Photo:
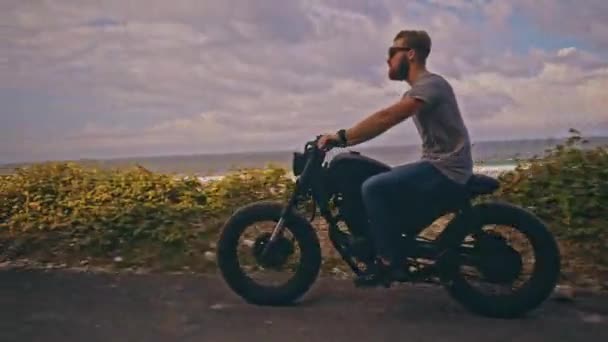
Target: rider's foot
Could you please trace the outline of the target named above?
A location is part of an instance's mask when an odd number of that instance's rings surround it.
[[[380,274],[371,272],[364,272],[364,273],[356,277],[354,281],[356,287],[370,287],[377,286],[381,284],[383,280],[383,278]]]
[[[378,261],[373,264],[362,274],[355,278],[354,282],[357,287],[382,285],[387,286],[393,281],[402,282],[408,280],[408,275],[402,267],[381,261]]]
[[[369,264],[364,272],[356,277],[354,280],[355,285],[358,287],[376,286],[379,285],[384,277],[383,267],[382,263],[378,260],[377,260],[370,264]]]

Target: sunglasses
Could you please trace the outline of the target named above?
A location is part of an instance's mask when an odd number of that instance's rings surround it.
[[[393,46],[388,49],[388,54],[389,58],[392,58],[397,52],[402,51],[408,51],[413,49],[409,47],[393,47]]]

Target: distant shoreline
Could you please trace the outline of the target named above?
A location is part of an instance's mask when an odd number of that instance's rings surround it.
[[[258,157],[267,156],[286,155],[291,156],[292,153],[301,150],[301,146],[292,149],[278,150],[254,151],[237,151],[221,153],[210,153],[212,152],[198,153],[168,154],[150,155],[138,155],[114,157],[84,157],[76,159],[61,159],[35,160],[19,162],[0,162],[0,169],[10,167],[20,167],[26,165],[50,162],[104,163],[115,163],[146,160],[153,161],[169,158],[177,159],[200,158],[209,158],[213,159],[222,158],[237,159],[241,157],[254,156]],[[504,146],[516,145],[521,148],[515,153],[524,155],[530,153],[523,148],[527,146],[532,146],[536,148],[542,147],[554,146],[565,141],[569,137],[556,137],[554,138],[538,138],[507,140],[486,140],[473,142],[474,158],[476,158],[476,149],[480,146],[491,146],[497,148]],[[421,148],[419,144],[408,144],[406,145],[386,145],[380,146],[350,147],[347,149],[357,150],[364,154],[374,154],[380,151],[388,151],[392,152],[403,151],[417,151]],[[603,145],[608,147],[608,136],[591,136],[582,138],[589,140],[591,147]],[[487,163],[501,163],[501,158],[480,158]]]
[[[295,150],[285,151],[266,151],[217,154],[172,155],[144,157],[129,157],[105,159],[54,160],[24,163],[13,163],[0,165],[0,174],[10,174],[17,168],[29,165],[50,162],[72,162],[88,167],[95,167],[105,169],[121,169],[133,167],[139,165],[153,172],[167,174],[186,174],[204,177],[219,176],[239,169],[260,168],[271,165],[291,170],[292,157]],[[551,149],[565,141],[565,139],[530,139],[526,140],[498,141],[480,142],[473,144],[473,156],[476,167],[492,174],[516,166],[519,160],[524,160],[544,155],[547,149]],[[398,165],[419,160],[421,152],[419,146],[410,145],[396,146],[371,146],[359,148],[357,146],[329,152],[330,158],[341,152],[345,152],[349,150],[358,151],[367,156],[392,166]],[[592,148],[600,146],[608,146],[608,137],[584,138],[590,141],[584,148]]]

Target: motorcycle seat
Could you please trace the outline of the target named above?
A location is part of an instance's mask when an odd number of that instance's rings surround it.
[[[480,174],[473,174],[470,178],[466,184],[466,188],[469,193],[475,196],[482,195],[490,194],[497,190],[500,186],[500,182],[496,179],[492,177],[486,175]]]

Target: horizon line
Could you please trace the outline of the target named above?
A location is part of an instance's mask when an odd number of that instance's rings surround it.
[[[251,154],[280,153],[292,153],[296,151],[292,149],[282,149],[280,150],[245,150],[229,152],[223,152],[183,153],[144,155],[136,155],[120,157],[86,157],[66,159],[52,159],[8,162],[0,161],[0,166],[4,167],[13,165],[37,163],[69,161],[114,161],[118,160],[152,158],[177,157],[208,156],[234,155]],[[471,145],[482,143],[517,142],[536,141],[542,141],[561,140],[568,139],[569,136],[562,136],[560,137],[530,138],[514,139],[497,139],[472,141]],[[356,148],[360,151],[387,148],[413,148],[420,147],[420,144],[405,144],[397,145],[387,144],[389,145],[366,146]],[[608,139],[608,135],[592,135],[590,136],[582,136],[582,139]],[[356,146],[351,146],[344,149],[354,149]]]

